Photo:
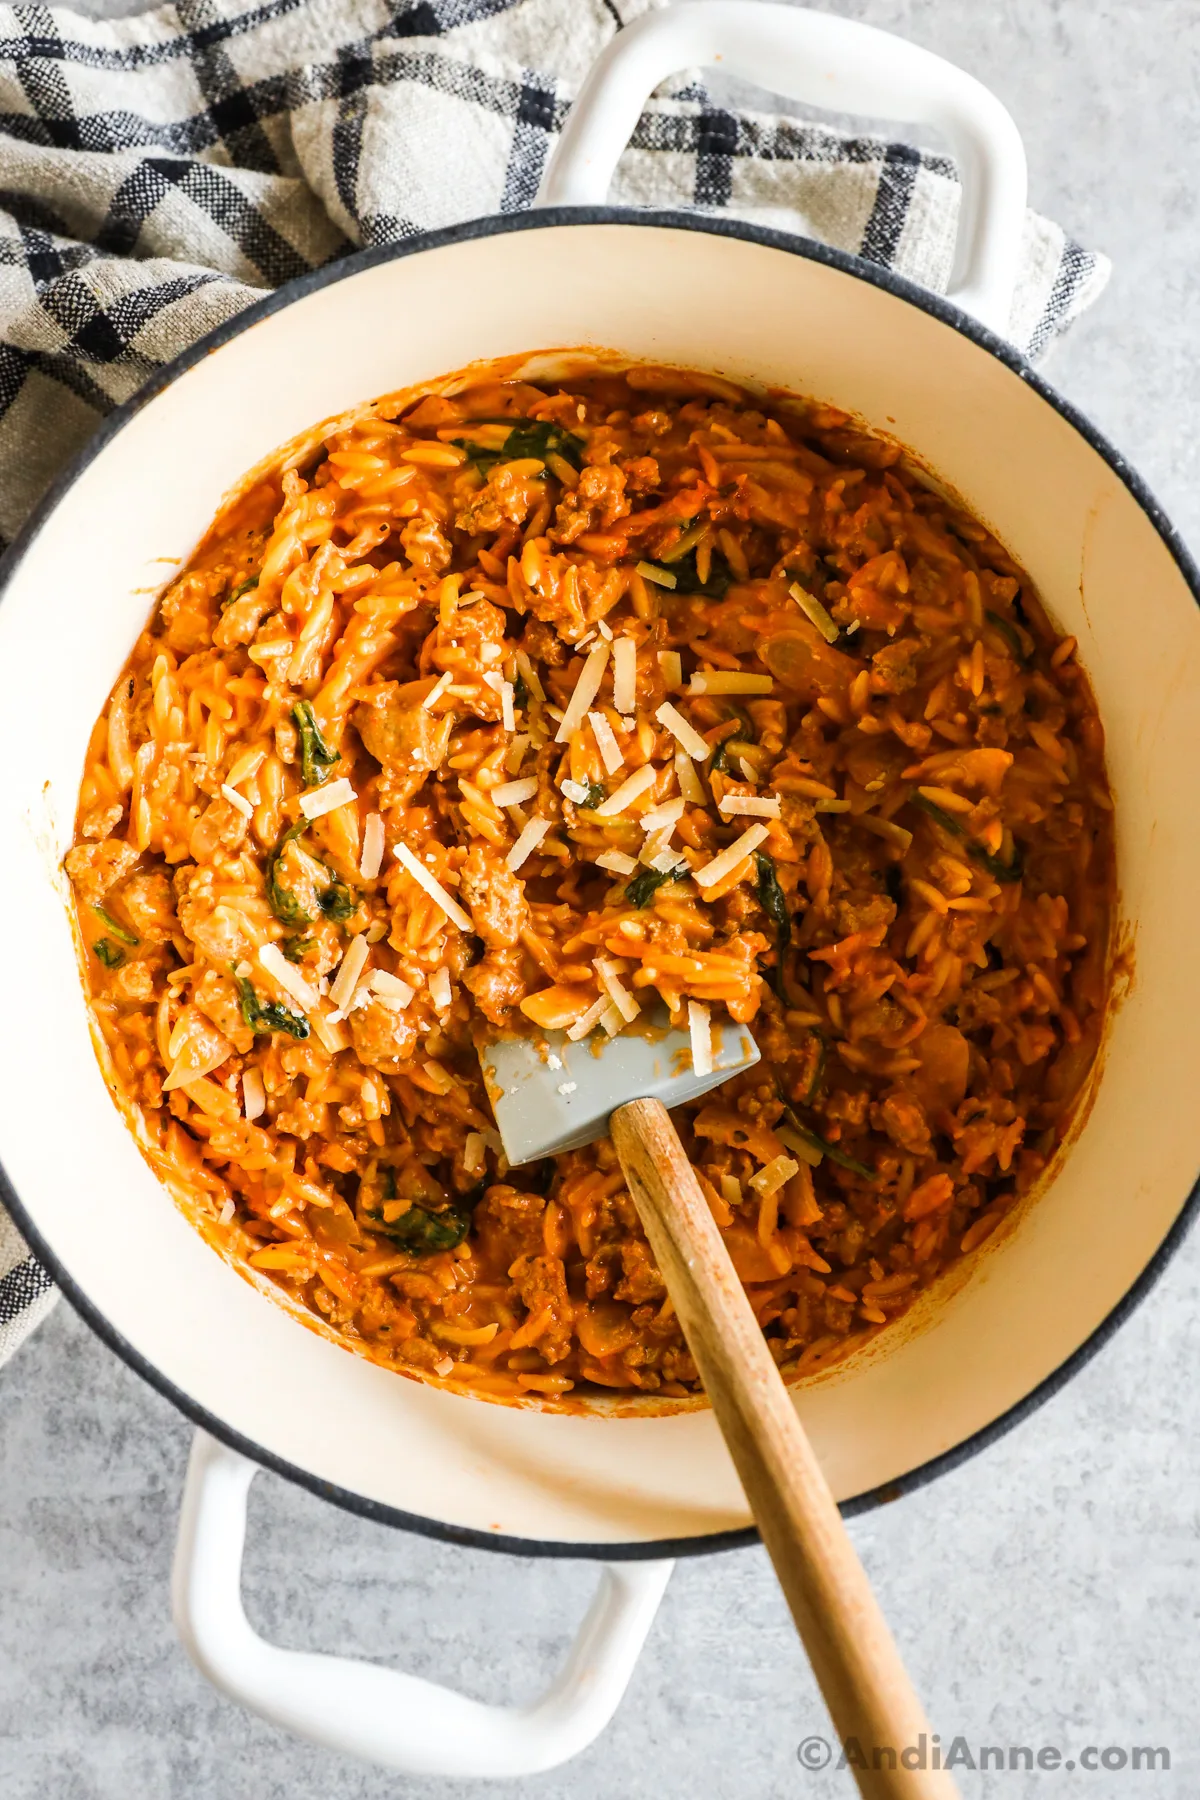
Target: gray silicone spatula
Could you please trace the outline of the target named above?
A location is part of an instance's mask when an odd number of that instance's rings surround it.
[[[759,1060],[759,1051],[745,1026],[712,1026],[712,1074],[695,1074],[689,1034],[676,1028],[570,1041],[561,1033],[497,1042],[480,1051],[485,1080],[507,1157],[519,1176],[519,1165],[610,1135],[687,1342],[842,1743],[855,1739],[865,1754],[850,1761],[861,1792],[877,1800],[952,1800],[958,1789],[945,1771],[900,1767],[901,1752],[930,1740],[930,1727],[716,1223],[667,1111],[708,1091]]]

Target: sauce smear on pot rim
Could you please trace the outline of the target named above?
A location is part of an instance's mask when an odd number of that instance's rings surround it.
[[[755,398],[704,374],[638,367],[537,384],[481,374],[463,392],[379,403],[332,429],[301,466],[259,481],[225,509],[144,630],[91,738],[68,870],[75,892],[92,1012],[153,1164],[189,1195],[237,1260],[275,1282],[348,1345],[396,1368],[531,1402],[604,1389],[682,1399],[698,1392],[696,1373],[609,1142],[514,1171],[505,1165],[478,1067],[476,1041],[494,1029],[615,1033],[664,1000],[704,1058],[714,1018],[752,1024],[763,1062],[679,1114],[676,1122],[776,1358],[787,1371],[811,1371],[901,1314],[946,1265],[977,1247],[1040,1176],[1067,1132],[1103,1029],[1114,891],[1112,818],[1099,717],[1073,642],[1055,633],[1027,579],[987,531],[904,469],[898,451],[829,408]]]

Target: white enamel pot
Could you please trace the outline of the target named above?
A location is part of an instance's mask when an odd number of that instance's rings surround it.
[[[5,1199],[38,1254],[100,1336],[199,1424],[176,1571],[176,1615],[188,1649],[225,1691],[290,1729],[410,1773],[509,1776],[553,1766],[591,1740],[617,1704],[669,1572],[668,1557],[751,1541],[747,1507],[710,1414],[574,1416],[488,1405],[388,1373],[300,1326],[223,1263],[175,1207],[142,1161],[105,1088],[90,1041],[60,876],[88,734],[172,559],[187,556],[227,487],[275,446],[356,402],[483,359],[554,346],[602,346],[636,359],[695,366],[828,399],[901,440],[996,530],[1078,643],[1099,697],[1117,806],[1121,934],[1134,974],[1114,1015],[1090,1112],[1059,1175],[1013,1227],[878,1345],[796,1396],[835,1492],[850,1512],[907,1491],[985,1444],[1061,1385],[1147,1290],[1186,1227],[1200,1154],[1195,1025],[1200,1012],[1200,940],[1192,925],[1200,868],[1193,785],[1200,762],[1200,628],[1196,570],[1150,495],[1118,454],[992,331],[1006,320],[1025,194],[1024,161],[1012,121],[979,84],[922,51],[853,23],[785,8],[719,3],[654,15],[618,38],[589,82],[547,176],[543,211],[470,225],[353,258],[282,290],[197,346],[112,417],[52,492],[7,559],[0,619],[0,711],[10,755],[0,796],[0,939],[6,946],[6,1029],[0,1036],[0,1145]],[[261,1464],[369,1517],[465,1544],[606,1561],[599,1594],[565,1670],[533,1709],[500,1713],[385,1669],[277,1650],[251,1633],[237,1595],[246,1489]],[[937,125],[950,139],[966,181],[953,302],[808,241],[705,216],[619,213],[602,205],[613,164],[652,85],[681,66],[712,62],[811,102]]]

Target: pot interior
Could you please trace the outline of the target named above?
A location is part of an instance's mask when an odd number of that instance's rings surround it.
[[[1104,720],[1116,804],[1122,947],[1133,971],[1113,1015],[1092,1107],[1058,1176],[1003,1234],[866,1352],[798,1390],[798,1403],[836,1493],[844,1501],[896,1482],[987,1428],[1034,1392],[1092,1336],[1146,1268],[1182,1210],[1200,1163],[1192,1021],[1200,1011],[1200,943],[1190,924],[1200,865],[1191,783],[1200,759],[1200,614],[1185,571],[1120,467],[1019,372],[922,306],[849,270],[766,240],[686,223],[599,215],[494,225],[314,283],[206,354],[102,441],[11,566],[0,616],[0,718],[10,750],[0,804],[6,880],[0,886],[0,930],[7,948],[7,1028],[0,1039],[0,1156],[27,1223],[94,1310],[188,1405],[309,1480],[439,1527],[565,1545],[649,1545],[745,1528],[749,1512],[709,1413],[574,1416],[482,1404],[386,1372],[299,1325],[226,1266],[162,1192],[109,1098],[92,1049],[60,874],[89,730],[159,589],[208,524],[224,492],[279,444],[349,406],[477,361],[542,349],[604,346],[632,359],[698,367],[832,401],[900,440],[985,521],[1031,574],[1059,624],[1078,637]]]

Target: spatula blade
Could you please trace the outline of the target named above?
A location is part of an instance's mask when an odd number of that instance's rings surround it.
[[[759,1050],[747,1027],[729,1022],[713,1024],[713,1070],[702,1077],[693,1072],[690,1033],[669,1026],[664,1012],[661,1030],[570,1042],[562,1032],[548,1031],[537,1038],[505,1037],[480,1050],[484,1079],[508,1161],[513,1167],[581,1147],[606,1134],[612,1111],[634,1099],[657,1098],[669,1109],[698,1097],[761,1060]]]

